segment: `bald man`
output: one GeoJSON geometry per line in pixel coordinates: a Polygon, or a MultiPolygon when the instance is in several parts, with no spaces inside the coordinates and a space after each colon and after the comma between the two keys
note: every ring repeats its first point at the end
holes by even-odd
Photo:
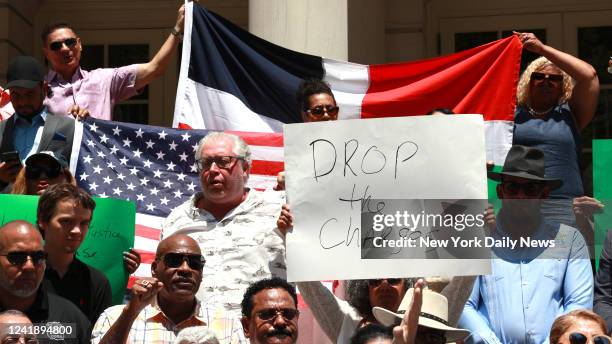
{"type": "Polygon", "coordinates": [[[20,343],[19,340],[23,339],[24,342],[27,343],[35,338],[34,334],[26,333],[17,333],[16,329],[25,328],[32,324],[29,318],[21,311],[11,309],[6,311],[0,312],[0,343],[20,343]]]}
{"type": "Polygon", "coordinates": [[[205,262],[198,243],[189,236],[182,234],[174,234],[159,242],[155,259],[151,266],[152,277],[137,280],[132,287],[132,297],[127,305],[112,306],[103,312],[93,328],[91,344],[138,343],[174,343],[177,334],[181,329],[193,326],[207,326],[215,331],[220,343],[246,343],[241,333],[241,326],[238,319],[229,319],[223,314],[201,305],[195,296],[202,280],[202,272],[205,262]]]}
{"type": "Polygon", "coordinates": [[[68,300],[48,292],[44,284],[41,284],[46,266],[46,254],[43,250],[43,242],[40,232],[31,224],[24,221],[12,221],[0,228],[0,310],[13,309],[23,312],[35,323],[59,322],[63,324],[73,324],[72,332],[76,338],[66,338],[65,343],[88,343],[91,324],[82,312],[68,300]]]}

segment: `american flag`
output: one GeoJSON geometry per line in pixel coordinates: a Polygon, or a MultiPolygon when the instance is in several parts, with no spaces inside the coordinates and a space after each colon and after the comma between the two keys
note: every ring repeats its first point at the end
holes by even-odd
{"type": "MultiPolygon", "coordinates": [[[[135,249],[141,254],[142,264],[130,280],[130,285],[135,277],[150,276],[150,264],[153,260],[163,220],[175,207],[186,201],[189,197],[201,188],[195,160],[195,153],[199,140],[210,131],[204,130],[183,130],[145,125],[89,119],[84,122],[75,175],[79,186],[94,196],[122,199],[136,203],[135,249]]],[[[283,134],[266,133],[231,132],[242,137],[251,149],[253,161],[248,186],[257,189],[264,189],[272,187],[276,184],[276,175],[283,170],[283,134]]]]}

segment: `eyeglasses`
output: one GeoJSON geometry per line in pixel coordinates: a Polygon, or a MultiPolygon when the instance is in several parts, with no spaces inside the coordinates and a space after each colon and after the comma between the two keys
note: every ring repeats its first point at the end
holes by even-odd
{"type": "Polygon", "coordinates": [[[368,282],[368,286],[373,287],[377,287],[381,285],[384,280],[386,280],[389,285],[399,285],[402,281],[402,279],[400,278],[391,278],[387,279],[369,279],[368,282]]]}
{"type": "Polygon", "coordinates": [[[43,263],[47,258],[47,253],[41,250],[39,251],[16,251],[10,252],[6,254],[0,255],[1,256],[6,256],[8,260],[12,265],[21,266],[26,263],[29,256],[32,260],[33,264],[37,265],[43,263]]]}
{"type": "Polygon", "coordinates": [[[221,169],[228,170],[233,167],[237,160],[244,160],[244,157],[238,156],[219,156],[215,157],[204,157],[201,159],[196,160],[197,166],[200,171],[206,171],[210,169],[214,162],[217,166],[217,167],[221,169]]]}
{"type": "Polygon", "coordinates": [[[34,337],[30,336],[26,337],[22,335],[23,336],[19,336],[9,335],[3,339],[0,343],[3,344],[23,344],[21,343],[30,344],[39,344],[38,340],[34,337]],[[20,341],[23,337],[24,341],[20,341]]]}
{"type": "Polygon", "coordinates": [[[328,105],[325,106],[319,105],[306,110],[309,113],[316,117],[319,117],[323,116],[326,112],[329,116],[335,116],[337,115],[339,111],[339,107],[338,106],[328,105]]]}
{"type": "Polygon", "coordinates": [[[56,178],[61,174],[62,170],[60,166],[55,167],[39,166],[26,166],[25,175],[27,179],[36,179],[40,178],[41,174],[43,173],[50,179],[56,178]]]}
{"type": "Polygon", "coordinates": [[[197,270],[202,270],[205,264],[206,260],[202,255],[196,254],[169,253],[166,253],[163,257],[163,261],[166,266],[170,268],[177,268],[181,266],[186,259],[188,264],[190,269],[197,270]]]}
{"type": "Polygon", "coordinates": [[[511,195],[518,195],[521,189],[525,195],[532,197],[540,195],[544,184],[540,182],[521,183],[511,182],[502,182],[502,189],[506,194],[511,195]]]}
{"type": "Polygon", "coordinates": [[[443,331],[435,330],[421,330],[422,326],[419,326],[416,336],[418,342],[423,342],[429,344],[443,344],[447,342],[447,339],[443,331]]]}
{"type": "MultiPolygon", "coordinates": [[[[569,340],[571,344],[585,344],[589,341],[587,336],[583,334],[578,332],[574,332],[569,335],[569,340]]],[[[611,342],[611,338],[607,336],[603,335],[597,335],[592,337],[592,340],[594,344],[610,344],[611,342]]]]}
{"type": "Polygon", "coordinates": [[[73,48],[77,43],[77,38],[69,38],[62,41],[56,41],[49,44],[50,49],[53,51],[59,51],[62,47],[64,44],[69,48],[73,48]]]}
{"type": "Polygon", "coordinates": [[[546,79],[553,82],[561,82],[563,79],[563,75],[559,74],[549,74],[537,72],[532,72],[531,75],[531,80],[542,81],[546,79]]]}
{"type": "Polygon", "coordinates": [[[291,308],[285,308],[279,309],[269,308],[256,312],[257,317],[263,321],[269,321],[275,319],[280,314],[286,321],[291,321],[299,315],[299,310],[291,308]]]}

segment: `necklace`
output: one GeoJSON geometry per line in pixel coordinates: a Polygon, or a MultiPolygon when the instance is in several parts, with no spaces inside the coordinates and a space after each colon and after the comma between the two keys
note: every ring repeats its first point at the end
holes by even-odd
{"type": "Polygon", "coordinates": [[[528,113],[534,117],[539,117],[547,114],[551,111],[557,106],[555,105],[546,110],[541,112],[535,110],[529,106],[528,107],[528,113]]]}

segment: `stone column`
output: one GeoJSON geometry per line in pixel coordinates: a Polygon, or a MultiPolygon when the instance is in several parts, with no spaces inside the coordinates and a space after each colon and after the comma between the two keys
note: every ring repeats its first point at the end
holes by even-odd
{"type": "Polygon", "coordinates": [[[34,41],[37,37],[34,31],[34,16],[40,5],[38,0],[0,0],[0,80],[3,85],[6,80],[6,68],[10,60],[19,55],[34,55],[34,41]]]}
{"type": "Polygon", "coordinates": [[[344,60],[349,60],[349,24],[348,0],[249,0],[249,31],[269,41],[290,49],[315,55],[344,60]]]}

